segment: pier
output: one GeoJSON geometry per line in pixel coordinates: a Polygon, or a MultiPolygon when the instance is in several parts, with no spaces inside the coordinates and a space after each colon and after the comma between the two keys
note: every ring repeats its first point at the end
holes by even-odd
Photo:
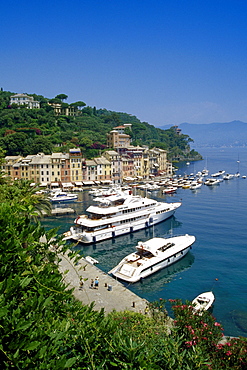
{"type": "Polygon", "coordinates": [[[47,214],[46,212],[42,212],[43,216],[45,217],[49,217],[50,215],[55,216],[62,216],[67,214],[71,214],[75,213],[75,210],[72,208],[66,207],[68,208],[56,208],[51,210],[51,214],[47,214]]]}
{"type": "Polygon", "coordinates": [[[144,314],[148,303],[148,301],[138,296],[132,292],[121,283],[86,260],[82,257],[77,263],[74,259],[70,259],[67,254],[59,254],[60,261],[59,264],[59,269],[64,277],[64,281],[68,286],[70,288],[74,288],[74,296],[85,305],[88,305],[94,302],[94,310],[100,310],[103,308],[106,313],[108,313],[114,310],[119,311],[123,311],[125,310],[138,312],[144,314]],[[99,283],[98,289],[91,285],[91,281],[96,279],[97,276],[99,283]],[[79,285],[81,280],[83,282],[83,286],[79,285]]]}

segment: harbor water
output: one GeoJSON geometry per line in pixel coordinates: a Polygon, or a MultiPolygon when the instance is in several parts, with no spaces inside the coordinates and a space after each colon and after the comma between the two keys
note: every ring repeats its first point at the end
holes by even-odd
{"type": "MultiPolygon", "coordinates": [[[[180,261],[137,283],[128,286],[128,288],[141,297],[153,302],[159,298],[168,299],[180,298],[184,301],[191,300],[200,293],[213,290],[216,299],[213,309],[213,314],[217,321],[223,325],[225,335],[238,336],[247,336],[247,183],[247,179],[243,179],[241,175],[247,175],[247,148],[201,148],[197,150],[203,155],[203,161],[179,164],[177,173],[181,175],[195,173],[207,168],[210,174],[223,170],[234,175],[239,169],[241,176],[226,180],[215,186],[209,186],[203,185],[200,189],[194,190],[180,188],[174,195],[165,195],[160,191],[152,192],[147,195],[157,200],[171,202],[182,201],[182,205],[171,218],[153,227],[126,235],[94,244],[86,245],[79,244],[75,247],[84,256],[91,256],[99,261],[98,267],[107,272],[117,264],[123,257],[132,252],[138,241],[144,241],[154,237],[166,237],[187,234],[195,235],[196,240],[190,252],[180,261]]],[[[46,228],[52,228],[59,227],[59,234],[68,231],[76,216],[85,212],[86,208],[92,203],[92,198],[86,189],[79,193],[77,202],[69,203],[69,207],[75,208],[75,214],[45,218],[42,222],[46,228]]],[[[142,197],[146,195],[144,191],[137,191],[142,197]]],[[[52,207],[65,207],[60,204],[52,207]]]]}

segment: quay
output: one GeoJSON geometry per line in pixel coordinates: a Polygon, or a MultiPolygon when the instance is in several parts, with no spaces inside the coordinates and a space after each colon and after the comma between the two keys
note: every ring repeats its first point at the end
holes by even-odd
{"type": "Polygon", "coordinates": [[[68,208],[55,208],[51,210],[51,214],[47,214],[44,210],[42,213],[42,214],[44,217],[55,216],[70,214],[76,213],[74,212],[76,211],[72,208],[66,207],[68,208]]]}
{"type": "Polygon", "coordinates": [[[75,258],[71,259],[68,257],[68,253],[64,254],[59,253],[58,256],[60,260],[59,265],[59,270],[62,274],[64,278],[64,282],[68,284],[68,288],[74,288],[74,296],[85,305],[88,305],[94,302],[94,310],[100,311],[103,308],[106,314],[114,310],[119,312],[125,310],[137,312],[144,314],[148,303],[148,301],[138,296],[125,287],[122,283],[116,280],[106,273],[101,270],[96,266],[92,264],[82,257],[78,262],[75,262],[75,258]],[[98,289],[91,287],[91,281],[94,281],[97,276],[99,283],[98,289]],[[81,279],[83,282],[83,287],[80,286],[81,279]]]}
{"type": "Polygon", "coordinates": [[[75,210],[72,208],[54,208],[56,209],[52,209],[51,214],[54,215],[62,215],[75,213],[75,210]]]}

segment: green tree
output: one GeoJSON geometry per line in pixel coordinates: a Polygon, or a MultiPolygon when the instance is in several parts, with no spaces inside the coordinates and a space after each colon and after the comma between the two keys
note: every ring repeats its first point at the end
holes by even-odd
{"type": "Polygon", "coordinates": [[[70,105],[78,109],[80,109],[86,106],[86,105],[87,104],[82,101],[78,101],[76,102],[70,104],[70,105]]]}
{"type": "Polygon", "coordinates": [[[23,151],[23,147],[25,144],[25,142],[28,137],[28,135],[20,132],[21,133],[15,133],[8,135],[0,140],[0,146],[5,150],[8,155],[18,155],[22,153],[23,151]]]}
{"type": "Polygon", "coordinates": [[[65,94],[59,94],[54,97],[57,99],[62,100],[62,101],[67,99],[69,97],[65,94]]]}

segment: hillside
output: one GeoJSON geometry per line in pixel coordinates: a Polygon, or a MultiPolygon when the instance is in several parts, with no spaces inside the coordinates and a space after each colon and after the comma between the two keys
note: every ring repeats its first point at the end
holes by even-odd
{"type": "MultiPolygon", "coordinates": [[[[193,138],[194,142],[193,146],[197,148],[204,147],[217,147],[228,146],[226,147],[234,146],[238,147],[247,145],[247,123],[239,121],[231,121],[233,122],[223,123],[199,124],[195,124],[183,123],[178,126],[183,132],[193,138]]],[[[163,126],[159,128],[166,130],[169,126],[163,126]]]]}
{"type": "Polygon", "coordinates": [[[93,158],[106,149],[106,142],[107,134],[115,127],[125,123],[132,123],[131,131],[128,127],[125,132],[131,136],[132,140],[132,145],[147,145],[151,148],[156,147],[167,150],[169,154],[170,159],[180,159],[193,158],[200,159],[200,155],[194,151],[190,152],[190,144],[193,140],[187,135],[181,134],[179,136],[174,128],[169,128],[166,130],[154,127],[146,122],[142,122],[136,117],[126,113],[109,111],[106,109],[98,109],[88,106],[83,102],[77,102],[70,104],[64,102],[68,95],[61,94],[52,99],[48,99],[40,95],[28,94],[40,103],[40,109],[28,109],[24,106],[19,106],[15,104],[10,105],[10,96],[15,93],[4,91],[0,91],[0,147],[5,151],[6,155],[20,155],[36,154],[41,151],[49,155],[52,151],[61,152],[65,152],[74,147],[80,147],[83,153],[86,158],[93,158]],[[61,115],[56,115],[53,108],[49,103],[60,104],[65,108],[72,107],[75,111],[75,116],[61,115]]]}

